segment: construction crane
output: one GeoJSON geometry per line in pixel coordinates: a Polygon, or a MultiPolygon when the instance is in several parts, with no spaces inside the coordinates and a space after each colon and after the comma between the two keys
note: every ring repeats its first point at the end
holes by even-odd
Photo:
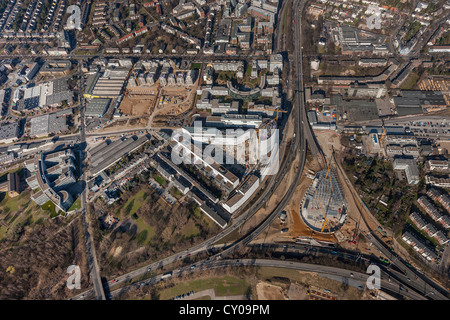
{"type": "MultiPolygon", "coordinates": [[[[325,182],[329,177],[330,185],[330,194],[329,203],[331,200],[331,198],[333,194],[333,184],[331,176],[331,168],[330,163],[327,163],[327,171],[325,177],[325,182]]],[[[324,229],[326,224],[328,227],[328,222],[324,213],[324,219],[325,219],[323,227],[321,233],[324,229]]],[[[334,157],[335,151],[333,145],[332,147],[332,152],[333,156],[332,159],[334,159],[334,157]]],[[[327,206],[328,208],[328,204],[329,204],[328,202],[327,206]]],[[[340,208],[339,211],[341,210],[340,208]]]]}
{"type": "Polygon", "coordinates": [[[382,120],[382,125],[383,131],[380,139],[380,143],[382,143],[382,147],[384,148],[389,145],[387,138],[387,134],[384,123],[384,120],[382,120]]]}
{"type": "Polygon", "coordinates": [[[275,108],[277,109],[267,109],[270,111],[276,111],[276,116],[275,120],[278,121],[279,117],[279,112],[286,113],[288,112],[284,110],[280,110],[280,108],[275,108]]]}
{"type": "MultiPolygon", "coordinates": [[[[329,174],[330,186],[330,192],[331,192],[329,201],[331,201],[331,199],[333,188],[331,176],[330,171],[330,166],[331,165],[327,164],[327,171],[325,177],[325,181],[326,181],[329,174]]],[[[324,211],[324,224],[323,224],[321,232],[323,232],[326,224],[329,229],[328,222],[324,211]]],[[[328,205],[327,206],[328,208],[328,205]]]]}
{"type": "Polygon", "coordinates": [[[328,221],[326,217],[326,214],[324,210],[321,202],[318,196],[317,190],[315,186],[314,194],[315,193],[317,200],[319,204],[319,206],[323,214],[324,218],[324,222],[321,231],[322,233],[325,228],[325,226],[327,226],[329,230],[330,229],[328,225],[328,221]]]}
{"type": "Polygon", "coordinates": [[[136,84],[138,86],[139,86],[139,82],[135,72],[134,66],[133,68],[133,74],[135,78],[136,84]]]}
{"type": "Polygon", "coordinates": [[[139,86],[139,84],[135,71],[135,66],[134,64],[131,70],[130,70],[128,75],[127,78],[128,79],[131,75],[132,73],[136,81],[136,85],[139,86]]]}
{"type": "Polygon", "coordinates": [[[347,241],[351,244],[356,244],[357,237],[358,233],[357,235],[358,229],[359,223],[358,223],[355,228],[354,231],[353,235],[351,240],[347,241]]]}
{"type": "Polygon", "coordinates": [[[266,127],[271,124],[274,120],[273,118],[272,120],[264,124],[259,128],[256,128],[255,130],[258,136],[258,145],[260,145],[260,130],[264,129],[266,127]]]}
{"type": "MultiPolygon", "coordinates": [[[[282,113],[286,113],[289,111],[281,110],[281,109],[277,107],[278,108],[273,109],[269,108],[264,110],[269,111],[276,111],[276,115],[275,119],[277,122],[279,118],[279,114],[280,112],[282,113]]],[[[250,109],[255,109],[252,107],[250,107],[250,109]]]]}

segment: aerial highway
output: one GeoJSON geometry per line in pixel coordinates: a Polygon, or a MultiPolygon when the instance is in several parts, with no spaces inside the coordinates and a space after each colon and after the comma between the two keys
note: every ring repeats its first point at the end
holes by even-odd
{"type": "MultiPolygon", "coordinates": [[[[371,214],[357,194],[353,194],[353,199],[365,224],[370,231],[363,234],[381,252],[390,259],[390,264],[395,266],[403,272],[399,274],[395,274],[396,279],[406,284],[411,288],[425,295],[427,295],[434,300],[448,300],[449,292],[434,281],[430,279],[425,275],[420,273],[411,266],[407,264],[404,260],[382,241],[378,238],[373,230],[377,228],[367,220],[371,219],[371,214]]],[[[339,165],[338,168],[344,177],[345,175],[339,165]]],[[[333,150],[333,155],[334,161],[338,161],[334,158],[335,154],[333,150]]],[[[350,184],[347,178],[345,183],[350,184]]]]}
{"type": "MultiPolygon", "coordinates": [[[[301,159],[299,169],[296,175],[295,181],[291,184],[289,195],[284,197],[283,204],[277,206],[277,208],[265,221],[261,230],[268,226],[272,220],[282,209],[290,199],[300,178],[306,158],[306,143],[305,136],[302,131],[303,125],[309,123],[306,119],[306,113],[304,110],[304,96],[299,94],[302,99],[298,98],[297,103],[292,111],[294,118],[294,130],[295,136],[287,155],[276,175],[269,176],[262,194],[253,204],[248,211],[232,219],[230,226],[215,236],[200,244],[189,249],[184,252],[175,254],[162,260],[140,268],[131,272],[116,278],[114,282],[111,280],[106,284],[109,288],[116,283],[127,279],[131,279],[142,276],[156,267],[160,268],[196,253],[212,247],[215,242],[224,237],[243,225],[247,220],[263,206],[270,197],[273,192],[283,180],[290,168],[295,158],[300,153],[301,159]]],[[[78,298],[92,297],[92,290],[87,291],[73,298],[78,298]]],[[[302,79],[298,85],[303,85],[302,79]]]]}
{"type": "Polygon", "coordinates": [[[391,263],[396,266],[405,273],[397,275],[398,279],[405,283],[408,283],[408,286],[425,296],[429,295],[432,300],[448,300],[449,292],[423,274],[414,269],[405,262],[402,258],[389,248],[372,232],[366,235],[369,241],[371,241],[386,257],[390,257],[391,263]]]}
{"type": "MultiPolygon", "coordinates": [[[[169,273],[166,273],[165,276],[161,274],[129,286],[111,291],[109,298],[114,298],[125,293],[131,289],[137,289],[149,285],[153,285],[165,279],[166,277],[170,278],[205,270],[218,268],[235,267],[267,267],[284,268],[310,272],[315,272],[321,275],[329,275],[339,277],[343,283],[351,283],[359,288],[366,285],[366,282],[370,275],[345,269],[327,266],[290,261],[286,261],[263,259],[224,259],[222,260],[205,262],[199,265],[195,265],[187,266],[173,270],[169,273]]],[[[394,280],[381,279],[381,288],[415,300],[426,300],[426,298],[407,288],[400,283],[394,280]]]]}
{"type": "MultiPolygon", "coordinates": [[[[296,158],[299,157],[298,169],[293,180],[284,196],[274,209],[261,223],[242,238],[206,260],[201,261],[196,264],[220,267],[227,266],[230,261],[223,258],[240,248],[248,245],[269,226],[289,202],[301,178],[306,159],[306,155],[308,148],[313,156],[320,157],[324,166],[326,161],[309,124],[306,114],[304,93],[301,36],[301,18],[305,2],[301,0],[296,0],[293,7],[294,51],[291,61],[294,71],[295,79],[291,83],[294,93],[292,113],[294,120],[294,131],[295,135],[288,152],[277,174],[269,178],[262,194],[246,212],[232,219],[230,226],[215,236],[198,245],[155,262],[113,279],[104,284],[109,290],[112,297],[119,292],[125,290],[131,286],[138,286],[143,283],[151,284],[161,280],[162,274],[136,284],[128,285],[123,288],[114,290],[115,286],[144,277],[150,273],[156,272],[169,265],[196,254],[215,249],[214,243],[239,228],[255,213],[264,205],[276,188],[283,180],[296,158]]],[[[421,292],[428,298],[443,298],[437,293],[430,294],[430,290],[420,290],[420,283],[413,279],[402,278],[393,272],[395,283],[384,280],[386,287],[413,299],[425,299],[421,292]],[[412,287],[416,290],[407,290],[412,287]]],[[[306,268],[297,262],[277,261],[261,262],[261,265],[285,267],[306,268]]],[[[71,299],[91,299],[96,295],[92,288],[76,296],[71,299]]],[[[334,274],[349,277],[356,277],[351,275],[349,270],[338,269],[334,274]]],[[[175,274],[188,270],[192,266],[187,266],[171,271],[175,274]]],[[[331,272],[328,266],[319,266],[319,270],[326,272],[331,272]]],[[[367,279],[367,275],[358,274],[356,278],[360,280],[367,279]]],[[[238,260],[235,265],[243,265],[245,260],[238,260]]],[[[314,270],[318,270],[318,265],[314,265],[314,270]]]]}
{"type": "MultiPolygon", "coordinates": [[[[145,275],[149,271],[162,267],[180,260],[195,253],[201,252],[210,248],[216,242],[238,228],[250,218],[268,199],[272,193],[281,182],[288,171],[296,156],[300,155],[300,163],[293,182],[291,184],[288,191],[272,213],[266,217],[260,225],[248,235],[221,253],[225,255],[232,252],[242,245],[246,245],[264,230],[268,227],[290,200],[301,177],[306,159],[307,147],[307,139],[314,155],[323,155],[307,120],[304,102],[303,76],[302,65],[302,55],[300,41],[301,27],[299,22],[296,29],[296,53],[294,56],[294,64],[296,81],[293,81],[295,93],[294,106],[292,113],[294,117],[294,141],[289,149],[289,153],[275,177],[270,177],[269,185],[253,206],[246,213],[239,216],[233,220],[231,226],[210,239],[181,253],[175,254],[162,260],[138,269],[109,281],[106,285],[110,287],[117,283],[145,275]]],[[[304,2],[296,1],[295,9],[301,3],[300,9],[295,11],[297,21],[300,21],[302,9],[303,11],[304,2]]],[[[92,289],[75,297],[77,299],[89,297],[92,295],[92,289]]],[[[217,254],[215,258],[219,258],[220,254],[217,254]]]]}

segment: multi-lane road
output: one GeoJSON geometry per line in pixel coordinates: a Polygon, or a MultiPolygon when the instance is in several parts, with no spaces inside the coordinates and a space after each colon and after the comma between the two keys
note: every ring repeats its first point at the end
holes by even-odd
{"type": "Polygon", "coordinates": [[[448,300],[449,292],[423,274],[414,269],[405,262],[402,258],[389,248],[371,231],[370,233],[366,234],[367,239],[377,247],[385,256],[390,258],[390,263],[400,269],[404,273],[399,273],[395,274],[396,279],[401,282],[407,284],[411,288],[423,296],[428,296],[434,300],[448,300]]]}
{"type": "MultiPolygon", "coordinates": [[[[350,283],[358,288],[364,287],[371,274],[358,272],[345,269],[328,266],[291,261],[287,261],[266,259],[222,259],[224,260],[210,261],[199,264],[187,266],[175,269],[171,271],[169,278],[177,277],[216,268],[241,267],[268,267],[283,268],[316,273],[322,276],[333,276],[333,278],[348,284],[350,283]]],[[[388,278],[380,278],[380,288],[415,300],[426,300],[426,298],[414,291],[410,290],[394,279],[388,278]]],[[[147,286],[156,284],[161,281],[164,281],[163,275],[158,275],[142,281],[110,292],[110,298],[117,298],[132,289],[138,289],[147,286]]]]}
{"type": "MultiPolygon", "coordinates": [[[[396,266],[402,273],[390,272],[393,277],[420,293],[424,296],[428,295],[431,299],[444,300],[448,300],[449,292],[423,274],[419,278],[418,271],[407,265],[405,261],[382,241],[378,238],[373,230],[377,230],[378,224],[369,211],[360,198],[358,194],[356,194],[353,187],[347,178],[345,182],[350,189],[354,201],[365,224],[370,231],[364,233],[364,236],[382,253],[390,259],[390,265],[396,266]]],[[[339,165],[338,169],[344,177],[345,174],[339,165]]],[[[333,157],[335,162],[337,163],[337,161],[333,150],[333,157]]]]}
{"type": "MultiPolygon", "coordinates": [[[[215,255],[207,259],[196,263],[196,267],[187,266],[172,271],[174,275],[180,272],[190,272],[199,266],[215,268],[233,265],[237,266],[244,265],[273,266],[303,270],[312,270],[347,278],[351,277],[361,281],[367,281],[368,274],[355,273],[348,270],[316,265],[309,266],[297,262],[266,260],[224,260],[226,256],[242,246],[246,246],[271,224],[290,200],[301,177],[306,159],[307,147],[314,156],[322,157],[323,163],[326,161],[307,120],[304,102],[304,95],[301,34],[301,19],[305,1],[296,0],[293,7],[294,51],[291,61],[293,65],[295,78],[292,82],[294,94],[294,105],[292,112],[294,119],[294,138],[288,153],[277,174],[269,179],[262,195],[247,212],[233,219],[229,227],[210,239],[185,251],[174,255],[140,268],[111,280],[104,284],[111,290],[117,285],[146,276],[150,272],[157,272],[174,263],[203,252],[207,252],[214,247],[214,243],[240,227],[268,200],[275,189],[281,183],[297,157],[299,158],[298,170],[287,192],[272,212],[254,229],[240,240],[234,243],[215,255]]],[[[394,282],[383,280],[383,287],[388,288],[392,291],[397,292],[412,299],[422,299],[426,296],[434,298],[444,298],[438,291],[431,293],[430,289],[420,290],[422,285],[414,275],[414,279],[397,277],[394,282]],[[409,291],[406,286],[415,288],[409,291]]],[[[161,280],[162,274],[141,282],[121,289],[110,291],[113,298],[117,293],[135,286],[155,283],[161,280]]],[[[94,288],[72,298],[74,299],[99,298],[98,289],[94,288]]]]}
{"type": "MultiPolygon", "coordinates": [[[[100,275],[100,270],[97,259],[95,249],[95,245],[91,233],[91,231],[87,205],[87,182],[86,169],[83,163],[85,159],[86,151],[84,150],[80,150],[80,164],[82,172],[82,179],[86,186],[83,190],[81,196],[81,201],[82,219],[84,230],[84,237],[88,262],[89,270],[95,296],[97,300],[104,300],[106,299],[100,275]]],[[[80,146],[86,148],[85,122],[85,117],[86,101],[80,93],[79,97],[80,113],[80,131],[79,136],[80,146]]],[[[81,69],[79,73],[80,74],[79,85],[80,91],[82,93],[84,80],[82,76],[81,69]]]]}
{"type": "MultiPolygon", "coordinates": [[[[247,212],[232,220],[231,226],[212,238],[179,254],[175,254],[160,261],[138,269],[110,281],[106,284],[109,288],[117,283],[121,283],[125,280],[131,279],[145,275],[148,271],[168,265],[193,254],[204,251],[211,247],[215,242],[229,234],[241,226],[255,213],[264,205],[278,185],[283,181],[284,177],[289,170],[295,158],[300,154],[300,164],[296,177],[289,190],[282,201],[272,213],[263,222],[258,229],[261,233],[270,223],[284,207],[290,199],[300,178],[306,158],[306,139],[303,130],[303,125],[307,124],[309,126],[304,108],[304,99],[303,90],[297,90],[296,105],[292,111],[294,116],[294,130],[295,136],[289,152],[276,175],[268,177],[267,185],[262,194],[250,208],[247,212]]],[[[75,297],[77,299],[92,297],[93,290],[90,290],[75,297]]],[[[297,88],[303,88],[303,78],[297,84],[297,88]]],[[[255,230],[253,239],[259,231],[255,230]]],[[[303,74],[300,66],[300,73],[296,74],[303,74]]]]}
{"type": "MultiPolygon", "coordinates": [[[[293,26],[295,28],[296,42],[296,51],[294,55],[295,81],[293,81],[295,94],[294,99],[294,106],[292,112],[294,119],[294,140],[290,148],[287,156],[276,176],[272,179],[269,187],[265,189],[263,194],[251,208],[248,212],[234,219],[232,225],[221,233],[199,245],[189,249],[184,252],[169,257],[116,278],[106,283],[109,288],[119,283],[140,277],[151,271],[157,270],[194,254],[206,251],[211,248],[213,244],[239,227],[249,219],[268,199],[272,193],[281,182],[286,174],[289,170],[296,157],[300,158],[297,172],[293,181],[284,197],[272,212],[250,233],[242,239],[221,252],[212,257],[211,261],[221,259],[228,254],[243,246],[247,245],[271,224],[287,204],[290,200],[298,184],[302,174],[306,159],[307,145],[313,154],[321,156],[322,153],[307,120],[304,102],[304,96],[302,56],[302,49],[300,43],[301,27],[301,23],[298,23],[297,27],[293,26]]],[[[299,8],[295,12],[295,19],[300,22],[304,2],[296,1],[294,8],[299,8]]],[[[74,297],[74,299],[88,298],[92,297],[93,291],[91,290],[74,297]]]]}

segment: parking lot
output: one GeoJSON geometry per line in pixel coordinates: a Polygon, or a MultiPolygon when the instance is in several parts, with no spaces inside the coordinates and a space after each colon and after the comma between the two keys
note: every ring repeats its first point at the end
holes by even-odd
{"type": "Polygon", "coordinates": [[[413,133],[416,137],[421,138],[446,139],[450,139],[450,121],[446,119],[436,120],[438,119],[429,119],[429,121],[425,120],[417,121],[400,121],[391,124],[405,127],[405,131],[408,132],[413,133]]]}

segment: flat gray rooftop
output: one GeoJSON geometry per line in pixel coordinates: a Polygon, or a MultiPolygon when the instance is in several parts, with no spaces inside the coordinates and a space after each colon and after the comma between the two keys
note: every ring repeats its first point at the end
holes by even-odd
{"type": "Polygon", "coordinates": [[[134,136],[130,138],[123,140],[119,139],[110,144],[106,147],[102,149],[97,153],[93,153],[91,160],[91,173],[95,176],[97,175],[119,160],[125,155],[133,151],[146,142],[150,139],[150,135],[144,135],[140,137],[134,136]]]}
{"type": "Polygon", "coordinates": [[[97,98],[99,99],[93,99],[88,102],[86,110],[86,116],[103,116],[103,115],[107,110],[111,102],[111,99],[107,98],[109,99],[97,98]]]}

